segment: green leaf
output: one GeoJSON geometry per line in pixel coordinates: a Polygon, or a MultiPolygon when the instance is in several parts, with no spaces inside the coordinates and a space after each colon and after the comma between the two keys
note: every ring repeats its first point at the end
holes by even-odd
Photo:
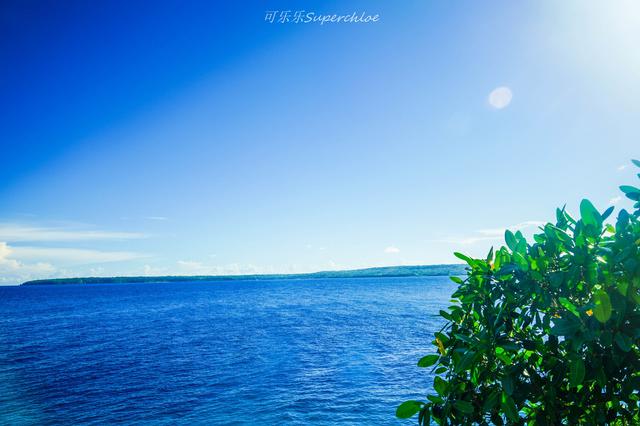
{"type": "Polygon", "coordinates": [[[486,412],[490,411],[500,402],[501,392],[498,390],[494,390],[485,400],[483,404],[483,411],[486,412]]]}
{"type": "Polygon", "coordinates": [[[603,346],[608,348],[609,347],[613,344],[613,334],[611,331],[605,330],[600,335],[600,342],[603,346]]]}
{"type": "Polygon", "coordinates": [[[476,352],[471,350],[468,350],[461,359],[459,363],[456,366],[455,371],[459,373],[463,371],[465,371],[472,367],[473,364],[475,360],[476,352]]]}
{"type": "Polygon", "coordinates": [[[574,319],[576,317],[571,317],[565,318],[554,319],[554,325],[551,330],[551,334],[557,336],[573,336],[580,328],[580,322],[574,319]]]}
{"type": "Polygon", "coordinates": [[[463,284],[464,281],[459,277],[457,276],[453,276],[449,277],[451,281],[452,281],[457,284],[463,284]]]}
{"type": "Polygon", "coordinates": [[[569,381],[571,387],[576,387],[582,383],[584,379],[585,375],[585,366],[583,360],[578,358],[572,361],[570,367],[570,372],[569,381]]]}
{"type": "Polygon", "coordinates": [[[580,211],[582,220],[585,225],[592,225],[596,227],[600,226],[602,222],[602,218],[599,212],[589,200],[583,199],[580,205],[580,211]]]}
{"type": "Polygon", "coordinates": [[[629,287],[629,283],[625,281],[621,281],[617,283],[617,288],[620,294],[624,296],[627,296],[629,287]]]}
{"type": "Polygon", "coordinates": [[[638,160],[632,159],[634,160],[631,160],[633,164],[637,166],[638,167],[640,167],[640,161],[638,160]]]}
{"type": "Polygon", "coordinates": [[[521,270],[525,272],[529,270],[529,264],[527,260],[521,253],[517,252],[516,252],[513,257],[515,262],[521,270]]]}
{"type": "Polygon", "coordinates": [[[439,395],[445,395],[447,389],[448,383],[443,379],[439,376],[436,376],[434,380],[434,388],[439,395]]]}
{"type": "Polygon", "coordinates": [[[517,242],[515,237],[513,233],[509,230],[505,230],[505,241],[508,247],[513,251],[515,251],[517,246],[517,242]]]}
{"type": "Polygon", "coordinates": [[[581,317],[580,316],[579,312],[576,306],[570,301],[567,298],[561,297],[559,299],[560,304],[577,317],[581,317]]]}
{"type": "Polygon", "coordinates": [[[622,185],[624,186],[620,186],[620,188],[625,194],[630,193],[640,192],[640,188],[635,187],[627,185],[622,185]]]}
{"type": "Polygon", "coordinates": [[[593,262],[588,264],[585,267],[585,277],[588,283],[592,285],[597,284],[598,278],[598,267],[597,263],[593,262]]]}
{"type": "Polygon", "coordinates": [[[467,336],[463,334],[458,333],[454,333],[454,337],[470,345],[474,345],[476,344],[476,340],[474,340],[474,338],[467,336]]]}
{"type": "Polygon", "coordinates": [[[459,252],[454,252],[454,255],[460,259],[464,261],[470,265],[472,265],[473,261],[471,258],[459,252]]]}
{"type": "Polygon", "coordinates": [[[606,210],[605,211],[602,215],[602,219],[603,221],[607,219],[613,212],[615,208],[613,205],[606,210]]]}
{"type": "Polygon", "coordinates": [[[603,367],[597,370],[595,376],[596,380],[601,387],[605,387],[607,383],[607,377],[603,367]]]}
{"type": "Polygon", "coordinates": [[[439,355],[431,354],[433,355],[429,355],[425,356],[419,360],[417,365],[424,368],[429,367],[433,365],[438,361],[439,357],[439,355]]]}
{"type": "Polygon", "coordinates": [[[400,406],[399,405],[396,411],[396,417],[403,419],[409,418],[413,416],[420,411],[424,403],[419,401],[411,400],[403,402],[400,406]]]}
{"type": "Polygon", "coordinates": [[[519,420],[519,416],[517,408],[512,398],[503,392],[502,397],[501,405],[502,409],[510,421],[516,422],[519,420]]]}
{"type": "Polygon", "coordinates": [[[635,187],[624,185],[625,186],[620,186],[620,189],[625,193],[626,197],[634,201],[636,201],[640,200],[640,189],[635,187]]]}
{"type": "Polygon", "coordinates": [[[490,251],[487,256],[486,261],[487,262],[492,262],[494,258],[494,249],[495,248],[491,247],[490,251]]]}
{"type": "Polygon", "coordinates": [[[507,365],[511,365],[512,361],[510,357],[506,351],[505,348],[501,347],[497,347],[495,350],[496,357],[502,361],[507,365]]]}
{"type": "Polygon", "coordinates": [[[561,272],[552,272],[549,276],[550,283],[552,287],[556,288],[560,287],[563,283],[564,279],[564,274],[561,272]]]}
{"type": "Polygon", "coordinates": [[[598,321],[602,323],[606,323],[610,318],[612,313],[612,309],[610,299],[607,293],[603,290],[600,290],[595,293],[594,298],[595,306],[593,311],[595,316],[598,321]]]}
{"type": "Polygon", "coordinates": [[[456,409],[461,412],[465,414],[471,414],[474,412],[474,408],[472,404],[470,402],[463,400],[456,400],[453,405],[456,409]]]}
{"type": "Polygon", "coordinates": [[[503,378],[501,382],[504,392],[508,395],[512,395],[514,390],[514,380],[512,376],[508,375],[504,377],[503,378]]]}
{"type": "Polygon", "coordinates": [[[615,334],[614,340],[616,344],[622,351],[627,352],[631,351],[632,348],[631,345],[630,339],[622,334],[622,333],[619,332],[615,334]]]}
{"type": "Polygon", "coordinates": [[[430,426],[431,422],[430,413],[429,408],[425,406],[420,412],[419,414],[418,421],[419,426],[430,426]]]}
{"type": "Polygon", "coordinates": [[[452,317],[450,313],[446,311],[442,310],[440,310],[439,313],[439,315],[449,321],[453,320],[452,319],[452,317]]]}

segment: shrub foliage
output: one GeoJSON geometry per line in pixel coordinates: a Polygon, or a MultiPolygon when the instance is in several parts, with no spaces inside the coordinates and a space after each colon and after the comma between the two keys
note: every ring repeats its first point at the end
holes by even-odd
{"type": "Polygon", "coordinates": [[[574,219],[563,208],[556,211],[556,223],[547,223],[529,243],[521,233],[505,232],[506,246],[490,251],[486,259],[475,259],[456,253],[468,265],[466,278],[451,277],[459,286],[452,296],[455,304],[439,314],[448,321],[444,328],[434,336],[435,353],[424,357],[417,363],[421,367],[431,367],[435,373],[434,394],[428,395],[426,401],[406,401],[397,408],[397,417],[407,418],[418,414],[419,425],[427,425],[434,421],[439,425],[496,424],[525,425],[640,424],[640,188],[624,186],[620,189],[635,203],[633,211],[621,210],[614,220],[612,207],[601,213],[586,199],[580,204],[580,219],[574,219]]]}

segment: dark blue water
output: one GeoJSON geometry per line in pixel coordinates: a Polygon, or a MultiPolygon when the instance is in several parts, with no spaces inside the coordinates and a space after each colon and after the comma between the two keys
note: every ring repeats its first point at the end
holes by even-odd
{"type": "Polygon", "coordinates": [[[0,287],[0,424],[20,425],[73,424],[297,424],[408,424],[394,418],[395,406],[406,399],[423,398],[432,383],[427,370],[415,366],[420,356],[433,351],[429,341],[443,323],[436,313],[447,304],[454,285],[445,277],[428,278],[397,278],[215,282],[195,283],[0,287]]]}

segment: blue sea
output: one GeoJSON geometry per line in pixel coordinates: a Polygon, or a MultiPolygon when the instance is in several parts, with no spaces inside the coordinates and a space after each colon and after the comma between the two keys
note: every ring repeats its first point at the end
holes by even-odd
{"type": "Polygon", "coordinates": [[[423,399],[433,383],[428,370],[415,366],[419,357],[432,352],[433,333],[444,324],[437,311],[447,306],[454,286],[446,277],[415,277],[407,278],[377,278],[194,282],[176,283],[0,287],[0,425],[154,424],[263,425],[380,425],[415,424],[416,420],[402,421],[394,417],[396,405],[407,399],[423,399]]]}

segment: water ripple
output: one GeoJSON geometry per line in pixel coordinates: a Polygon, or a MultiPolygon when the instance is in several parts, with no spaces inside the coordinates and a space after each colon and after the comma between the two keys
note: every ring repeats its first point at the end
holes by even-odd
{"type": "Polygon", "coordinates": [[[406,424],[394,418],[395,406],[404,399],[421,398],[433,379],[415,365],[418,358],[432,350],[429,341],[442,324],[436,313],[446,305],[453,287],[446,278],[378,278],[372,279],[269,281],[102,285],[82,286],[0,287],[0,424],[23,425],[84,424],[212,424],[219,425],[264,424],[319,425],[406,424]]]}

